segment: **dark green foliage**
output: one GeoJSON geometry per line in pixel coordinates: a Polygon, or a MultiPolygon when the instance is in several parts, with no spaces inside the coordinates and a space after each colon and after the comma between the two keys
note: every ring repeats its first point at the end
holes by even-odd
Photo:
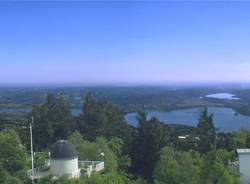
{"type": "Polygon", "coordinates": [[[225,149],[229,151],[234,151],[236,148],[236,144],[233,137],[231,133],[218,133],[217,136],[216,144],[217,149],[225,149]]]}
{"type": "Polygon", "coordinates": [[[107,118],[101,104],[98,104],[92,96],[91,94],[87,94],[85,98],[85,101],[83,106],[82,113],[80,117],[80,128],[81,132],[85,134],[88,138],[93,140],[99,135],[104,135],[105,131],[105,125],[107,121],[107,118]]]}
{"type": "Polygon", "coordinates": [[[174,145],[176,149],[183,151],[197,150],[199,140],[198,142],[197,137],[188,136],[184,139],[178,138],[177,139],[173,144],[174,145]]]}
{"type": "Polygon", "coordinates": [[[147,121],[146,118],[146,113],[144,112],[139,112],[138,115],[138,122],[137,133],[133,147],[132,158],[132,167],[133,171],[139,174],[148,179],[151,179],[153,172],[155,164],[159,156],[158,153],[162,147],[167,145],[168,141],[168,129],[166,125],[162,123],[156,118],[152,118],[151,120],[147,121]]]}
{"type": "Polygon", "coordinates": [[[233,171],[228,165],[228,159],[231,159],[232,155],[233,154],[225,150],[217,150],[219,151],[212,150],[205,155],[201,156],[196,153],[184,152],[180,152],[173,149],[173,148],[166,147],[161,150],[160,158],[157,164],[154,175],[155,184],[180,184],[178,183],[187,184],[201,184],[199,183],[208,184],[240,184],[240,179],[239,174],[233,171]]]}
{"type": "Polygon", "coordinates": [[[79,126],[80,132],[86,136],[89,140],[93,140],[99,136],[103,136],[107,138],[118,137],[122,138],[126,143],[127,144],[131,143],[131,135],[132,131],[131,129],[124,120],[124,115],[120,109],[116,106],[108,102],[99,102],[94,99],[93,97],[90,93],[86,95],[85,100],[83,107],[82,112],[79,119],[79,126]]]}
{"type": "Polygon", "coordinates": [[[78,156],[80,160],[100,160],[104,159],[105,165],[105,169],[107,172],[112,171],[116,171],[118,167],[118,158],[116,154],[109,148],[109,143],[105,138],[101,137],[98,138],[94,141],[90,141],[92,142],[83,139],[83,137],[77,131],[70,136],[70,142],[75,145],[78,152],[78,156]],[[105,155],[102,159],[101,154],[102,153],[106,154],[105,155]]]}
{"type": "Polygon", "coordinates": [[[246,147],[246,140],[249,134],[249,132],[247,130],[241,129],[237,131],[232,133],[232,135],[233,143],[235,144],[235,148],[242,148],[246,147]]]}
{"type": "Polygon", "coordinates": [[[229,151],[234,151],[238,148],[250,148],[250,132],[244,129],[240,129],[240,130],[234,132],[228,133],[218,133],[217,136],[217,147],[222,149],[226,149],[229,151]]]}
{"type": "Polygon", "coordinates": [[[185,125],[180,125],[170,124],[169,126],[168,124],[169,130],[169,141],[173,147],[177,149],[178,150],[183,151],[198,150],[198,128],[185,125]],[[178,137],[180,136],[184,136],[185,138],[186,139],[182,139],[178,137]]]}
{"type": "Polygon", "coordinates": [[[66,177],[62,177],[56,180],[54,180],[50,177],[43,178],[43,179],[37,182],[37,184],[147,184],[140,180],[133,181],[129,178],[128,177],[123,175],[116,172],[110,172],[106,174],[104,174],[94,173],[90,178],[82,177],[78,179],[71,179],[71,180],[66,177]]]}
{"type": "Polygon", "coordinates": [[[214,147],[216,143],[215,141],[216,137],[216,134],[215,129],[213,123],[213,117],[212,113],[211,115],[208,114],[208,110],[207,107],[206,107],[201,115],[201,116],[197,125],[199,133],[199,149],[201,153],[205,153],[212,149],[212,147],[214,147]]]}
{"type": "Polygon", "coordinates": [[[35,148],[41,149],[50,146],[59,139],[67,139],[67,138],[70,134],[74,125],[73,119],[71,113],[71,109],[70,105],[63,95],[61,95],[57,97],[49,94],[47,97],[46,103],[36,106],[34,106],[32,111],[31,114],[34,118],[34,123],[33,128],[34,136],[35,148]]]}
{"type": "Polygon", "coordinates": [[[38,184],[85,184],[85,182],[82,182],[78,180],[72,179],[68,179],[68,177],[64,176],[63,176],[58,179],[53,179],[53,177],[52,176],[48,176],[46,177],[41,179],[36,182],[38,184]]]}
{"type": "Polygon", "coordinates": [[[36,105],[46,102],[46,93],[57,94],[63,92],[68,98],[74,109],[75,108],[80,108],[81,107],[84,96],[87,92],[91,92],[98,100],[105,101],[109,101],[113,103],[117,104],[126,112],[135,112],[141,109],[144,104],[147,109],[170,110],[177,108],[190,107],[212,104],[216,105],[220,104],[216,101],[215,103],[209,103],[204,100],[197,99],[201,96],[208,94],[219,92],[221,91],[221,89],[203,88],[178,88],[173,91],[173,87],[140,86],[134,87],[102,87],[75,87],[53,88],[32,88],[0,89],[0,108],[17,107],[23,108],[28,107],[32,107],[35,103],[36,105]]]}
{"type": "Polygon", "coordinates": [[[248,134],[246,138],[246,147],[249,148],[250,148],[250,135],[248,134]]]}
{"type": "Polygon", "coordinates": [[[228,160],[231,156],[231,153],[230,153],[225,150],[221,150],[215,151],[217,150],[212,150],[203,156],[203,160],[201,170],[202,171],[202,175],[201,176],[204,184],[209,184],[213,183],[222,184],[228,183],[226,184],[240,184],[240,179],[239,174],[232,170],[228,165],[228,160]]]}
{"type": "MultiPolygon", "coordinates": [[[[161,184],[239,184],[239,175],[229,168],[228,161],[235,158],[235,148],[250,146],[249,132],[242,130],[231,133],[221,133],[216,136],[212,115],[208,114],[207,109],[205,109],[200,118],[197,127],[191,127],[180,125],[166,125],[162,123],[156,118],[148,120],[145,112],[141,111],[138,114],[138,120],[139,124],[137,128],[133,128],[127,125],[123,118],[124,114],[118,107],[108,102],[98,101],[90,94],[85,97],[82,113],[79,117],[72,117],[70,104],[61,94],[60,96],[48,95],[45,103],[35,106],[31,112],[28,122],[33,114],[35,122],[33,130],[35,141],[35,148],[45,153],[35,155],[35,166],[39,166],[43,164],[51,145],[58,139],[69,139],[76,147],[78,154],[80,160],[104,160],[105,164],[105,171],[101,173],[94,173],[90,178],[82,177],[78,179],[70,180],[65,176],[55,180],[50,176],[38,181],[37,184],[146,184],[145,179],[148,183],[161,184]],[[178,139],[179,135],[188,135],[186,139],[178,139]],[[101,156],[102,151],[106,156],[101,156]],[[200,141],[196,138],[199,137],[200,141]]],[[[24,146],[21,142],[16,132],[12,131],[0,133],[0,183],[7,184],[15,183],[20,184],[25,183],[30,184],[27,180],[26,176],[28,159],[26,154],[26,150],[24,146]]],[[[28,129],[21,129],[16,127],[27,147],[29,150],[29,134],[28,129]]],[[[190,95],[195,95],[190,92],[190,95]]]]}
{"type": "Polygon", "coordinates": [[[28,158],[27,156],[25,147],[21,144],[20,138],[14,130],[8,130],[10,131],[0,133],[0,183],[2,184],[21,183],[26,179],[27,163],[28,158]]]}
{"type": "Polygon", "coordinates": [[[176,151],[172,148],[168,147],[164,147],[161,151],[160,154],[160,158],[157,164],[156,168],[154,172],[154,179],[156,184],[199,184],[201,183],[200,174],[200,165],[201,161],[199,156],[195,156],[188,152],[182,152],[176,151]]]}
{"type": "Polygon", "coordinates": [[[14,130],[11,130],[5,133],[0,133],[0,152],[1,164],[4,169],[10,174],[14,176],[18,175],[20,171],[26,167],[27,165],[27,158],[26,151],[25,147],[23,147],[19,138],[17,134],[14,130]]]}
{"type": "Polygon", "coordinates": [[[130,155],[125,152],[125,146],[126,146],[123,140],[119,138],[115,137],[109,141],[109,147],[116,155],[118,159],[117,162],[118,162],[118,166],[121,171],[125,171],[127,172],[131,165],[131,160],[130,155]]]}

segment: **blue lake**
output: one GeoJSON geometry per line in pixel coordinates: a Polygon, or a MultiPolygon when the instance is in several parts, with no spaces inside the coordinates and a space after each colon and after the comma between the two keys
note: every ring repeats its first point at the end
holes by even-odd
{"type": "MultiPolygon", "coordinates": [[[[208,107],[208,109],[209,113],[213,113],[214,115],[214,121],[215,127],[219,129],[219,131],[232,131],[237,130],[241,128],[244,128],[250,130],[250,116],[246,116],[239,114],[235,114],[234,110],[230,108],[214,107],[208,107]]],[[[196,126],[198,122],[200,115],[204,109],[205,108],[187,108],[189,109],[178,110],[174,110],[169,112],[153,111],[148,111],[148,119],[153,118],[151,117],[156,117],[163,122],[169,124],[181,124],[185,125],[196,126]]],[[[130,124],[137,127],[136,113],[128,113],[125,117],[126,121],[130,124]]]]}
{"type": "MultiPolygon", "coordinates": [[[[250,116],[246,116],[239,114],[236,115],[234,110],[230,108],[218,107],[208,107],[209,112],[214,114],[214,121],[215,127],[219,129],[219,131],[232,131],[237,130],[241,128],[244,128],[250,130],[250,116]]],[[[203,108],[187,108],[189,109],[175,110],[169,112],[157,111],[148,111],[148,119],[152,118],[153,116],[158,117],[161,121],[166,123],[169,124],[181,124],[193,126],[196,126],[197,123],[201,113],[203,110],[203,108]]],[[[136,113],[129,113],[125,116],[125,119],[130,125],[137,126],[136,113]]],[[[0,113],[3,112],[30,112],[31,110],[32,109],[26,108],[21,108],[23,109],[17,108],[13,108],[11,109],[0,109],[0,113]]],[[[82,109],[72,109],[72,114],[77,117],[80,113],[82,109]]]]}
{"type": "Polygon", "coordinates": [[[214,93],[216,94],[212,94],[206,95],[206,97],[211,98],[222,99],[233,100],[237,100],[241,99],[237,97],[233,94],[229,93],[214,93]]]}

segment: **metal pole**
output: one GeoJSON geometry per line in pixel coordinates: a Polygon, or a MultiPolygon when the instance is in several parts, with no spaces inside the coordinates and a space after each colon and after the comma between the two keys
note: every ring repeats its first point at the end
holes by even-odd
{"type": "Polygon", "coordinates": [[[31,155],[32,169],[32,177],[31,178],[33,183],[34,169],[34,162],[33,147],[33,141],[32,130],[32,126],[34,119],[32,115],[31,119],[32,117],[32,122],[30,124],[30,134],[31,148],[31,155]]]}

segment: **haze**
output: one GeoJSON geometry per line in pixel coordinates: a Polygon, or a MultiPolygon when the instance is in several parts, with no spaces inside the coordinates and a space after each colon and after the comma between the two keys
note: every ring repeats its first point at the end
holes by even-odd
{"type": "Polygon", "coordinates": [[[30,2],[0,2],[0,84],[102,84],[125,83],[133,84],[140,83],[150,83],[189,82],[250,82],[250,2],[122,2],[30,2]]]}

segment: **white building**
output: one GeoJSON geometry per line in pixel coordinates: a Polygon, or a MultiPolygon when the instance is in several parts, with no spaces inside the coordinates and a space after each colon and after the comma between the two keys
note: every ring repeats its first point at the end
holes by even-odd
{"type": "Polygon", "coordinates": [[[65,140],[60,140],[55,143],[52,147],[51,152],[51,157],[49,161],[44,165],[33,170],[32,169],[28,171],[28,175],[30,179],[37,179],[50,175],[52,175],[56,177],[59,177],[63,175],[67,175],[70,178],[74,178],[78,177],[83,173],[87,176],[91,175],[93,171],[98,172],[103,170],[104,168],[104,162],[102,161],[78,161],[78,157],[74,145],[65,140]]]}
{"type": "Polygon", "coordinates": [[[67,141],[63,140],[60,140],[54,144],[51,151],[50,168],[50,172],[52,175],[61,176],[66,174],[71,176],[72,177],[78,177],[80,174],[78,167],[78,159],[75,148],[72,144],[67,141]]]}
{"type": "Polygon", "coordinates": [[[241,175],[241,183],[244,184],[249,184],[250,182],[250,149],[237,149],[237,151],[239,159],[239,171],[241,175]]]}

